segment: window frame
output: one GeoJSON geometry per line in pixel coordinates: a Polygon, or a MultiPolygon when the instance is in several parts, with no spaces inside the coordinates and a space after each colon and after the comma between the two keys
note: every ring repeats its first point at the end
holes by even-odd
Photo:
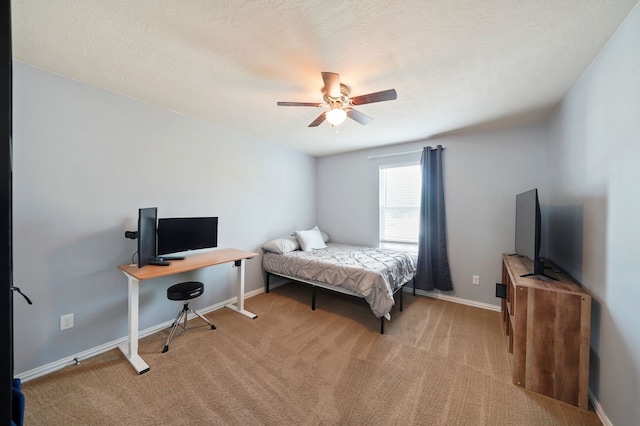
{"type": "MultiPolygon", "coordinates": [[[[383,170],[388,169],[411,167],[417,167],[420,173],[420,161],[410,161],[408,162],[394,163],[379,165],[378,170],[378,243],[380,248],[387,248],[404,250],[417,254],[418,249],[419,229],[417,229],[415,240],[397,239],[390,239],[385,237],[384,227],[385,209],[389,208],[384,205],[385,191],[386,190],[383,177],[383,170]]],[[[419,219],[420,207],[420,196],[419,194],[417,206],[413,207],[407,206],[403,209],[415,210],[419,219]]],[[[417,183],[419,192],[421,189],[421,178],[417,183]]]]}

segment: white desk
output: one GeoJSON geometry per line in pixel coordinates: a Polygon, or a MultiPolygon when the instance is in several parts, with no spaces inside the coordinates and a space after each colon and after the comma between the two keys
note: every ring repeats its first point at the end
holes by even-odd
{"type": "Polygon", "coordinates": [[[117,266],[128,277],[128,341],[119,347],[139,375],[147,372],[150,368],[138,353],[139,313],[139,282],[145,280],[191,271],[198,269],[221,264],[233,262],[237,268],[237,305],[229,304],[225,306],[252,319],[257,318],[255,314],[244,310],[244,260],[253,258],[259,254],[235,249],[221,249],[202,253],[188,255],[185,260],[172,261],[170,266],[161,266],[149,265],[139,268],[135,265],[126,264],[117,266]]]}

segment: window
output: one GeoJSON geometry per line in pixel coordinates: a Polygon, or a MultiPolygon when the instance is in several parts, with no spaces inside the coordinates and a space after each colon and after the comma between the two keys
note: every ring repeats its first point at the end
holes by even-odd
{"type": "Polygon", "coordinates": [[[421,172],[419,164],[409,165],[381,166],[379,170],[380,232],[380,248],[400,248],[417,253],[418,246],[421,179],[421,172]]]}

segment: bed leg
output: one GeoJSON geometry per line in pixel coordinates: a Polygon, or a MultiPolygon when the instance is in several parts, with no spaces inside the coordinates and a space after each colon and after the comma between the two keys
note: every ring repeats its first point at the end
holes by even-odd
{"type": "Polygon", "coordinates": [[[270,275],[267,271],[266,276],[266,280],[265,285],[266,289],[266,293],[269,293],[269,277],[270,275]]]}
{"type": "Polygon", "coordinates": [[[416,282],[415,275],[412,280],[413,284],[413,296],[417,295],[416,294],[416,282]]]}
{"type": "Polygon", "coordinates": [[[399,291],[399,309],[401,313],[403,310],[403,295],[404,291],[402,286],[399,291]]]}
{"type": "Polygon", "coordinates": [[[384,334],[384,317],[381,317],[380,320],[381,321],[380,324],[380,334],[384,334]]]}
{"type": "Polygon", "coordinates": [[[316,286],[312,286],[312,310],[315,310],[316,306],[316,286]]]}

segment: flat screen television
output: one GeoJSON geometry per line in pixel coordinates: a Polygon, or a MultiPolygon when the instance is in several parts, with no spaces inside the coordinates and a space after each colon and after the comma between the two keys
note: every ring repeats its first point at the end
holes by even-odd
{"type": "Polygon", "coordinates": [[[217,247],[218,229],[218,217],[185,217],[181,218],[162,218],[158,220],[158,239],[157,252],[158,256],[200,249],[217,247]]]}
{"type": "Polygon", "coordinates": [[[529,274],[522,275],[525,276],[537,275],[546,276],[544,273],[545,270],[544,261],[540,256],[542,226],[541,213],[537,189],[533,189],[516,195],[516,218],[515,241],[515,250],[517,255],[526,257],[534,262],[529,274]]]}
{"type": "Polygon", "coordinates": [[[138,251],[138,267],[141,268],[153,262],[156,258],[156,251],[157,235],[156,231],[157,215],[157,210],[156,206],[151,208],[139,208],[138,225],[138,237],[137,241],[138,251]]]}

